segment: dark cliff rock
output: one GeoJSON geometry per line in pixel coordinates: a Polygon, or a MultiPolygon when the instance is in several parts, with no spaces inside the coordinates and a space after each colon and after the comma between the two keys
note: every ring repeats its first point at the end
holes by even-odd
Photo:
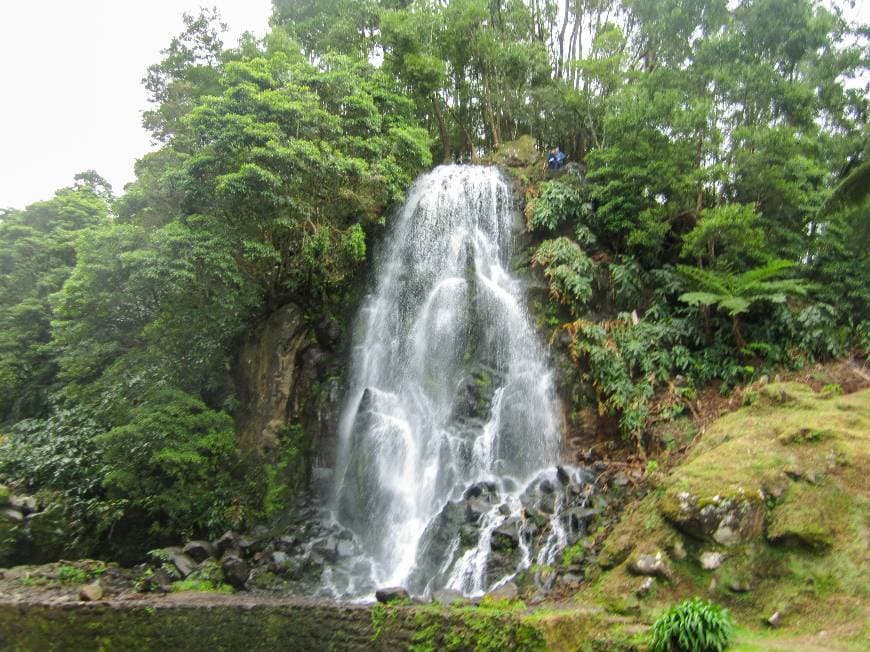
{"type": "Polygon", "coordinates": [[[233,371],[234,385],[239,404],[236,420],[237,437],[242,451],[266,457],[273,457],[280,446],[282,437],[291,425],[301,426],[303,434],[301,444],[304,450],[307,472],[314,466],[329,467],[334,464],[335,440],[340,403],[341,331],[334,321],[325,321],[315,327],[306,322],[302,309],[293,304],[287,304],[276,311],[251,332],[239,347],[233,371]]]}

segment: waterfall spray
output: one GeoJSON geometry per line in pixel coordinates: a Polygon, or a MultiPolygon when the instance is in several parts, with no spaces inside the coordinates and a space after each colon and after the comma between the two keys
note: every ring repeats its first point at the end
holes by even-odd
{"type": "Polygon", "coordinates": [[[340,446],[334,500],[335,519],[355,533],[369,563],[358,564],[359,572],[369,576],[355,586],[415,583],[425,591],[449,585],[466,593],[481,592],[500,578],[486,578],[487,557],[493,530],[510,518],[521,517],[520,493],[539,473],[557,462],[560,432],[551,374],[526,308],[522,284],[508,269],[518,223],[509,185],[495,167],[442,166],[416,181],[393,227],[378,265],[376,286],[363,305],[355,334],[348,395],[340,426],[340,446]],[[499,496],[473,517],[480,523],[480,535],[471,551],[453,534],[442,548],[433,542],[434,523],[450,501],[457,501],[478,483],[488,483],[499,496]],[[421,569],[434,565],[431,574],[421,569]]]}

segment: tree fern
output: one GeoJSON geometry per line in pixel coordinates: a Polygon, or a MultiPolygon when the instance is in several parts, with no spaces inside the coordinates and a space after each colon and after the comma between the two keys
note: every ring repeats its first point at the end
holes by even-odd
{"type": "Polygon", "coordinates": [[[805,296],[811,286],[802,280],[790,278],[776,278],[793,269],[795,263],[785,260],[773,260],[763,265],[735,275],[727,266],[714,270],[682,265],[678,267],[679,272],[694,286],[695,290],[681,294],[679,299],[687,304],[714,307],[728,314],[732,319],[732,328],[738,348],[745,348],[745,342],[742,336],[739,315],[746,313],[754,304],[764,301],[775,303],[783,303],[791,296],[805,296]]]}

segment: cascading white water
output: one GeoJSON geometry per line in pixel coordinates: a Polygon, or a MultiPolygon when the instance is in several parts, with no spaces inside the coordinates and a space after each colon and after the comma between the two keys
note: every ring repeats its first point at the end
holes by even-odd
{"type": "MultiPolygon", "coordinates": [[[[336,518],[354,532],[371,563],[363,565],[371,586],[404,584],[418,563],[418,549],[423,532],[450,499],[456,499],[473,482],[510,478],[518,490],[540,470],[556,464],[560,435],[551,376],[524,303],[522,283],[507,270],[517,223],[509,186],[495,167],[442,166],[416,181],[392,231],[377,271],[377,285],[361,311],[353,348],[349,392],[340,427],[340,446],[335,499],[336,518]]],[[[482,543],[457,563],[448,582],[467,592],[480,590],[480,573],[492,529],[507,518],[494,509],[482,519],[482,543]]],[[[446,574],[459,545],[452,541],[447,559],[434,560],[446,574]]]]}

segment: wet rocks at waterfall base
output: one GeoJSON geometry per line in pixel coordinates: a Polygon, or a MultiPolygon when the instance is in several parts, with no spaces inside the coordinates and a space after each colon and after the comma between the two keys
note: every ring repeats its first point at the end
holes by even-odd
{"type": "Polygon", "coordinates": [[[470,486],[455,500],[449,501],[427,527],[419,546],[416,566],[411,575],[409,585],[413,593],[428,595],[445,588],[476,596],[494,590],[514,580],[546,592],[555,581],[555,572],[541,572],[552,568],[565,548],[574,544],[585,534],[587,524],[599,511],[588,506],[593,493],[588,474],[580,469],[558,467],[543,471],[520,490],[511,479],[478,482],[470,486]]]}

